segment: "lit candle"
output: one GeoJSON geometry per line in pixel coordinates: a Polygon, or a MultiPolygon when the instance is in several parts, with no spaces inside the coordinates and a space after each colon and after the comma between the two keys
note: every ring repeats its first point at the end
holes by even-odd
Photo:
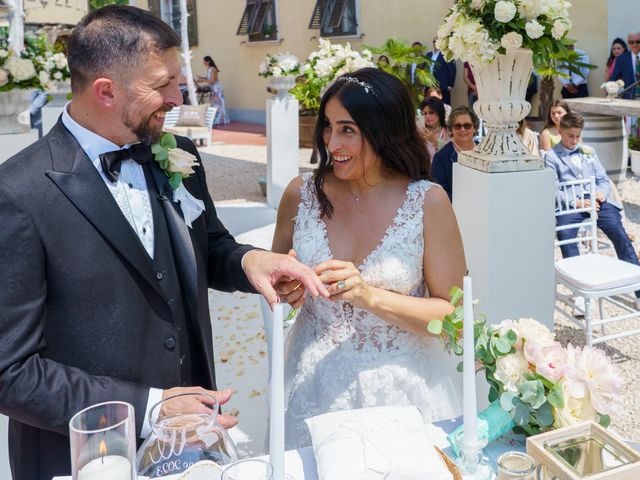
{"type": "Polygon", "coordinates": [[[464,430],[464,447],[470,447],[475,446],[477,442],[477,411],[476,404],[475,361],[474,322],[473,307],[472,282],[470,276],[465,276],[463,280],[463,308],[464,312],[463,327],[463,378],[464,430]]]}
{"type": "Polygon", "coordinates": [[[131,480],[131,464],[128,459],[122,456],[114,455],[103,456],[92,460],[79,470],[77,480],[131,480]]]}
{"type": "Polygon", "coordinates": [[[273,480],[284,480],[284,360],[284,340],[283,327],[284,317],[283,304],[277,303],[274,307],[273,314],[271,342],[272,340],[271,353],[271,393],[270,416],[270,461],[273,467],[273,480]]]}

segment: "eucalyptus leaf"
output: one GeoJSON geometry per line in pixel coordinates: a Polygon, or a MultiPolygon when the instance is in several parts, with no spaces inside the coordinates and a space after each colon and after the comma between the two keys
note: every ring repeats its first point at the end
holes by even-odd
{"type": "Polygon", "coordinates": [[[598,422],[602,427],[607,428],[609,425],[611,420],[609,415],[603,414],[598,414],[598,422]]]}
{"type": "Polygon", "coordinates": [[[164,133],[161,138],[160,141],[160,145],[163,147],[167,148],[172,149],[177,147],[177,142],[173,134],[169,133],[164,133]]]}
{"type": "Polygon", "coordinates": [[[509,341],[501,337],[492,337],[491,343],[492,343],[494,349],[501,354],[506,355],[511,351],[512,345],[509,341]]]}
{"type": "Polygon", "coordinates": [[[530,413],[530,407],[521,401],[517,401],[514,409],[511,413],[512,418],[517,425],[524,426],[529,423],[530,413]]]}
{"type": "Polygon", "coordinates": [[[461,360],[459,363],[458,361],[457,367],[457,371],[460,373],[464,372],[463,371],[463,363],[461,360]]]}
{"type": "Polygon", "coordinates": [[[442,320],[436,319],[432,319],[434,320],[429,321],[427,325],[427,328],[428,332],[434,335],[438,335],[442,332],[442,328],[443,324],[442,320]]]}
{"type": "Polygon", "coordinates": [[[544,392],[544,387],[539,380],[535,380],[531,381],[525,381],[520,383],[517,388],[522,401],[530,405],[534,410],[539,408],[546,400],[544,392]]]}
{"type": "Polygon", "coordinates": [[[510,391],[505,391],[500,397],[500,405],[503,410],[509,412],[515,407],[517,395],[510,391]]]}
{"type": "Polygon", "coordinates": [[[450,303],[453,305],[457,305],[463,297],[463,291],[458,287],[455,286],[450,289],[449,293],[450,299],[451,297],[450,303]]]}
{"type": "Polygon", "coordinates": [[[548,427],[552,425],[554,421],[553,413],[551,406],[549,402],[544,402],[533,414],[533,415],[539,425],[543,427],[548,427]]]}
{"type": "Polygon", "coordinates": [[[564,400],[563,389],[560,384],[555,384],[550,390],[547,396],[549,402],[554,408],[560,409],[564,407],[564,400]]]}
{"type": "MultiPolygon", "coordinates": [[[[160,162],[168,160],[168,149],[164,148],[165,147],[160,147],[160,151],[159,149],[155,154],[154,152],[154,157],[156,161],[160,162]]],[[[167,167],[163,167],[164,170],[167,167]]]]}
{"type": "Polygon", "coordinates": [[[169,183],[171,187],[171,188],[175,190],[180,184],[182,180],[182,176],[179,172],[175,172],[173,173],[172,173],[169,179],[169,183]]]}

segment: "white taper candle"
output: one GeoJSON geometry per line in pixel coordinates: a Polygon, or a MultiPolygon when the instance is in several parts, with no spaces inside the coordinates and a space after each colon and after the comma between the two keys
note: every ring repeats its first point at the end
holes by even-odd
{"type": "Polygon", "coordinates": [[[284,473],[284,338],[283,329],[284,315],[283,304],[278,303],[274,306],[271,339],[272,343],[271,348],[271,392],[270,415],[270,436],[269,440],[270,452],[270,461],[273,467],[273,480],[284,480],[285,476],[284,473]]]}
{"type": "Polygon", "coordinates": [[[469,276],[465,276],[463,280],[463,308],[464,312],[463,327],[463,400],[464,408],[463,412],[464,416],[464,446],[469,447],[476,445],[477,441],[477,413],[476,398],[475,365],[474,319],[473,310],[472,281],[469,276]]]}

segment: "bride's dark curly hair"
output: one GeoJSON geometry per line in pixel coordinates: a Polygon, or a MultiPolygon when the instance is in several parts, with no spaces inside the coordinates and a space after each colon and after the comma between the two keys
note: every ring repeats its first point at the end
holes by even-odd
{"type": "Polygon", "coordinates": [[[325,126],[325,110],[327,102],[335,97],[348,112],[360,130],[364,138],[382,162],[383,166],[407,176],[413,181],[429,178],[430,159],[424,141],[418,133],[413,105],[409,94],[402,82],[394,76],[376,68],[366,68],[347,74],[340,77],[326,90],[321,100],[314,136],[314,147],[311,162],[318,161],[318,166],[313,179],[321,215],[331,217],[334,208],[323,189],[325,175],[333,169],[331,157],[322,137],[325,126]]]}

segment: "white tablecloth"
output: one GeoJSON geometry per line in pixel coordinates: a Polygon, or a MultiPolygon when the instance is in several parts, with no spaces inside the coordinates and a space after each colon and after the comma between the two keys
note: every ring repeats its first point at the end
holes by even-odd
{"type": "MultiPolygon", "coordinates": [[[[316,463],[312,447],[307,447],[296,450],[287,451],[285,455],[285,468],[287,480],[318,480],[316,463]]],[[[495,469],[495,461],[503,452],[511,450],[525,451],[525,437],[510,433],[491,443],[486,449],[485,452],[495,469]]],[[[447,434],[453,431],[460,424],[461,418],[442,421],[426,426],[434,444],[444,451],[451,458],[455,458],[447,439],[447,434]]],[[[71,477],[56,477],[52,480],[71,480],[71,477]]],[[[167,480],[175,479],[179,476],[162,477],[167,480]]],[[[141,480],[147,477],[137,477],[141,480]]]]}

